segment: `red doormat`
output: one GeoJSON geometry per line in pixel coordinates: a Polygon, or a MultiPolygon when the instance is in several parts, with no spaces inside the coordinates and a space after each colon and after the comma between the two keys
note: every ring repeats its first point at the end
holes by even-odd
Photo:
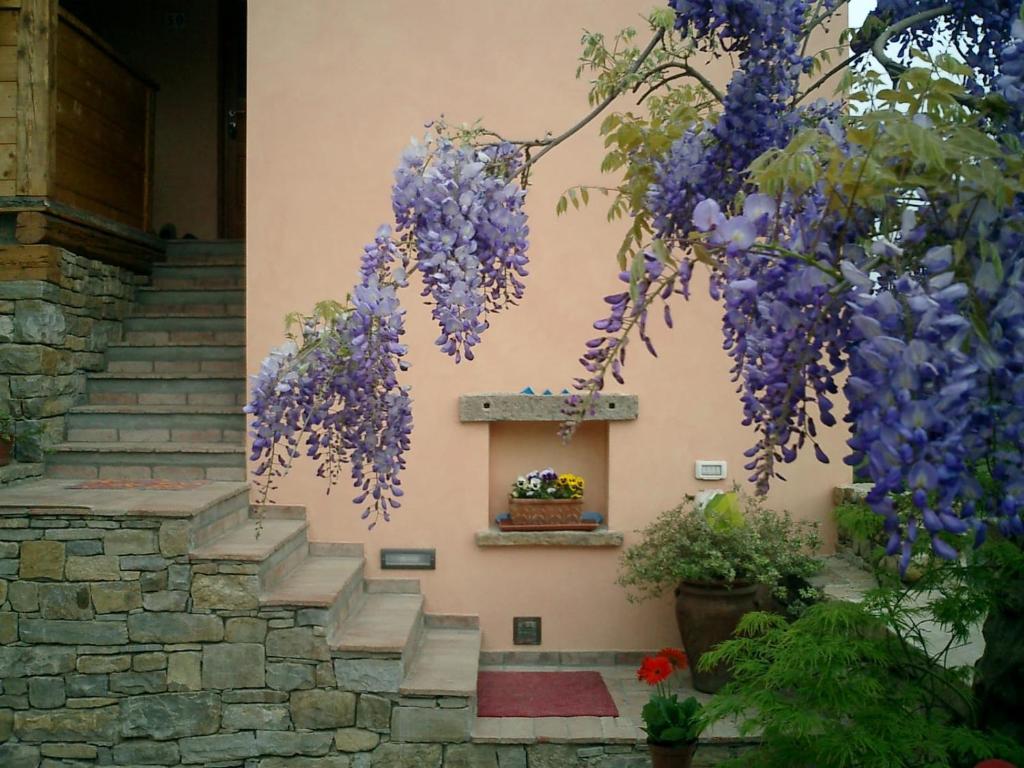
{"type": "Polygon", "coordinates": [[[70,489],[95,490],[159,490],[168,491],[189,490],[201,487],[208,484],[208,480],[184,481],[179,481],[155,479],[135,480],[103,479],[86,481],[69,486],[70,489]]]}
{"type": "Polygon", "coordinates": [[[522,672],[482,671],[478,673],[477,705],[479,717],[557,717],[602,716],[617,717],[619,713],[600,673],[591,671],[559,672],[522,672]]]}

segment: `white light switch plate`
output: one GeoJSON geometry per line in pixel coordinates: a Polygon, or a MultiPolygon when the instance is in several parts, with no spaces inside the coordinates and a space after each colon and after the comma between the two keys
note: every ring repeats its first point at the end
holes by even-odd
{"type": "Polygon", "coordinates": [[[708,481],[715,480],[724,480],[727,476],[727,462],[724,460],[697,460],[695,463],[695,477],[700,480],[704,480],[708,481]]]}

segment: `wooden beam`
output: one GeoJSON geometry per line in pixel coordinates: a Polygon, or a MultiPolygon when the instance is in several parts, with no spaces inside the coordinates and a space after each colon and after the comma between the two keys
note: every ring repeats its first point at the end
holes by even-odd
{"type": "Polygon", "coordinates": [[[17,37],[18,61],[17,126],[17,190],[20,195],[50,196],[56,158],[55,121],[56,97],[56,81],[55,74],[58,21],[58,0],[22,0],[17,37]]]}
{"type": "Polygon", "coordinates": [[[0,281],[29,280],[45,281],[59,285],[61,276],[59,260],[61,250],[47,245],[15,246],[0,246],[0,281]]]}
{"type": "Polygon", "coordinates": [[[105,263],[123,267],[139,272],[148,271],[154,253],[111,234],[60,218],[48,212],[24,211],[16,215],[15,240],[22,245],[48,244],[61,247],[79,255],[100,260],[105,263]]]}

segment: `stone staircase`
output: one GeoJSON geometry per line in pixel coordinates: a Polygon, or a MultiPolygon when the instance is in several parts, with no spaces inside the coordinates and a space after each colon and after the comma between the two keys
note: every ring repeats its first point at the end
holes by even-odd
{"type": "Polygon", "coordinates": [[[55,446],[47,459],[46,474],[51,477],[91,479],[245,480],[244,417],[239,407],[245,402],[245,352],[244,243],[236,241],[177,241],[168,245],[166,261],[154,266],[150,285],[138,289],[132,314],[124,323],[123,340],[110,346],[106,352],[107,370],[87,376],[87,404],[72,409],[67,416],[66,441],[55,446]]]}
{"type": "MultiPolygon", "coordinates": [[[[247,491],[238,495],[236,504],[223,504],[212,514],[197,518],[190,540],[190,560],[196,570],[192,586],[193,608],[223,611],[254,610],[272,621],[278,610],[282,616],[296,615],[298,624],[313,627],[321,645],[304,649],[311,658],[332,662],[335,684],[343,691],[400,697],[392,710],[391,737],[392,742],[469,742],[476,715],[475,700],[481,641],[478,616],[426,614],[417,579],[365,578],[363,545],[308,542],[305,510],[300,507],[249,507],[247,491]],[[199,574],[206,566],[211,575],[199,574]]],[[[289,646],[309,640],[267,639],[267,659],[304,655],[302,650],[289,646]]],[[[309,671],[283,668],[274,671],[284,677],[309,671]]]]}

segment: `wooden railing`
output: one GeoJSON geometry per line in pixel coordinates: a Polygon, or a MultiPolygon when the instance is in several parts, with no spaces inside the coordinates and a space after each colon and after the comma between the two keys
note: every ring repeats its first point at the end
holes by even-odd
{"type": "Polygon", "coordinates": [[[124,62],[111,48],[74,17],[58,7],[56,0],[0,0],[0,196],[45,198],[146,232],[150,227],[155,85],[124,62]]]}

